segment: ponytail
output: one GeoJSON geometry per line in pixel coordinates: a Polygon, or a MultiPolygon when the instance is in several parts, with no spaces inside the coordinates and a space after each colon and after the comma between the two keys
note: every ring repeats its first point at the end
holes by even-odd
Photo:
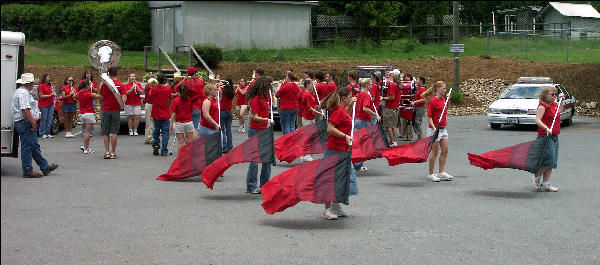
{"type": "Polygon", "coordinates": [[[350,90],[344,87],[342,87],[333,92],[328,95],[321,101],[320,108],[323,109],[330,111],[334,108],[341,105],[341,98],[345,96],[349,96],[350,94],[350,90]]]}

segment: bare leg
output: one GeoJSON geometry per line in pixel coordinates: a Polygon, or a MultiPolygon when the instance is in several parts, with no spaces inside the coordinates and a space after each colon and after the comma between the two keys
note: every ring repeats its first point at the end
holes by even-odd
{"type": "Polygon", "coordinates": [[[103,135],[104,144],[105,148],[105,152],[108,153],[109,153],[109,148],[110,140],[109,135],[105,135],[107,134],[103,135]]]}
{"type": "Polygon", "coordinates": [[[395,128],[386,128],[388,132],[388,134],[390,138],[390,144],[397,141],[396,140],[395,128]]]}
{"type": "Polygon", "coordinates": [[[133,115],[129,115],[131,116],[128,116],[128,129],[130,132],[133,128],[134,119],[133,115]]]}
{"type": "Polygon", "coordinates": [[[183,147],[185,143],[184,138],[184,133],[176,133],[176,135],[178,143],[178,149],[176,150],[180,150],[183,147]]]}
{"type": "Polygon", "coordinates": [[[138,125],[139,127],[139,115],[133,115],[133,125],[132,129],[136,131],[137,131],[138,125]]]}
{"type": "Polygon", "coordinates": [[[73,123],[73,119],[74,113],[70,112],[65,112],[65,131],[68,132],[72,132],[73,123]]]}
{"type": "Polygon", "coordinates": [[[546,182],[549,181],[553,168],[549,167],[550,168],[542,168],[545,169],[543,173],[543,177],[542,181],[546,182]]]}
{"type": "Polygon", "coordinates": [[[439,144],[441,148],[441,152],[439,160],[439,173],[444,172],[445,172],[445,165],[447,158],[448,150],[448,146],[449,144],[448,139],[443,138],[443,139],[440,140],[439,144]]]}
{"type": "Polygon", "coordinates": [[[85,149],[89,148],[90,136],[93,125],[92,123],[85,123],[85,133],[83,137],[84,137],[84,147],[85,149]]]}
{"type": "Polygon", "coordinates": [[[112,141],[111,145],[112,149],[112,153],[114,154],[116,153],[117,139],[117,134],[111,134],[112,141]]]}
{"type": "Polygon", "coordinates": [[[423,138],[423,134],[417,134],[418,140],[424,139],[423,138]]]}
{"type": "Polygon", "coordinates": [[[429,158],[429,175],[434,174],[435,161],[437,157],[437,156],[440,146],[439,142],[434,142],[432,148],[429,158]]]}
{"type": "Polygon", "coordinates": [[[189,132],[185,133],[185,136],[186,144],[192,142],[195,138],[195,133],[197,133],[197,130],[194,130],[194,132],[189,132]]]}

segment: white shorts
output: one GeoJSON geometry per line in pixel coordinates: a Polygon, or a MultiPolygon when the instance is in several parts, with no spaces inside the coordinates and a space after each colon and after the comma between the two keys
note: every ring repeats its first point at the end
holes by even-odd
{"type": "MultiPolygon", "coordinates": [[[[439,130],[439,133],[437,139],[434,141],[439,141],[443,138],[448,139],[448,135],[447,128],[443,128],[439,130]]],[[[427,137],[432,136],[435,132],[432,128],[427,128],[427,137]]]]}
{"type": "Polygon", "coordinates": [[[178,122],[175,122],[174,125],[174,132],[177,133],[190,133],[195,131],[192,120],[189,122],[182,123],[178,122]]]}
{"type": "Polygon", "coordinates": [[[95,124],[96,122],[96,118],[94,113],[82,113],[84,114],[80,114],[80,118],[81,122],[85,124],[88,123],[95,124]]]}
{"type": "Polygon", "coordinates": [[[309,124],[315,123],[315,119],[310,120],[303,118],[302,119],[302,125],[304,126],[311,125],[309,124]]]}
{"type": "Polygon", "coordinates": [[[126,116],[137,115],[139,116],[141,112],[141,106],[139,105],[125,105],[124,107],[124,111],[126,116]]]}
{"type": "Polygon", "coordinates": [[[236,105],[236,110],[238,110],[238,111],[242,109],[244,109],[244,111],[247,109],[248,105],[238,105],[237,107],[236,105]]]}

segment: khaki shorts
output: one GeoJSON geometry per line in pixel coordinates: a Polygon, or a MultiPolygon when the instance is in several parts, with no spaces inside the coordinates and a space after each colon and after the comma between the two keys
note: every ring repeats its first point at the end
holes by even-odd
{"type": "Polygon", "coordinates": [[[119,133],[120,125],[120,111],[102,111],[101,124],[102,132],[104,135],[117,134],[119,133]]]}
{"type": "Polygon", "coordinates": [[[80,119],[83,124],[90,124],[88,123],[95,124],[96,122],[96,118],[94,113],[82,113],[84,114],[80,114],[80,119]]]}
{"type": "Polygon", "coordinates": [[[189,122],[182,123],[178,122],[175,122],[174,125],[174,132],[177,133],[190,133],[195,131],[192,120],[189,122]]]}
{"type": "Polygon", "coordinates": [[[383,108],[382,126],[386,128],[394,128],[398,126],[398,110],[396,109],[391,109],[383,108]]]}
{"type": "Polygon", "coordinates": [[[141,112],[141,106],[139,105],[125,105],[124,108],[124,112],[126,116],[137,115],[139,116],[141,112]]]}

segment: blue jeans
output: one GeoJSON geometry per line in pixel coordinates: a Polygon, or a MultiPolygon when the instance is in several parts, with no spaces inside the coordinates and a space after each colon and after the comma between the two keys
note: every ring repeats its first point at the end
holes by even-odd
{"type": "Polygon", "coordinates": [[[32,124],[24,120],[20,120],[22,121],[15,122],[14,125],[15,130],[20,137],[21,145],[21,152],[22,172],[25,176],[25,174],[29,174],[33,172],[32,159],[34,160],[43,173],[49,169],[49,165],[42,155],[40,147],[38,143],[37,134],[37,130],[31,132],[32,124]]]}
{"type": "MultiPolygon", "coordinates": [[[[257,189],[257,185],[258,163],[251,162],[248,169],[246,178],[247,190],[257,189]]],[[[260,187],[261,187],[268,182],[270,178],[271,168],[271,163],[262,163],[261,173],[260,178],[260,187]]],[[[249,128],[248,133],[248,139],[261,131],[259,130],[249,128]]],[[[271,128],[266,128],[269,129],[271,128]]]]}
{"type": "Polygon", "coordinates": [[[298,109],[295,109],[291,110],[280,110],[280,119],[283,135],[295,131],[296,119],[298,111],[298,109]]]}
{"type": "MultiPolygon", "coordinates": [[[[368,122],[366,121],[356,119],[355,121],[355,125],[354,129],[355,131],[359,129],[365,128],[371,125],[371,121],[368,122]]],[[[361,162],[353,164],[354,169],[359,169],[363,166],[363,162],[361,162]]]]}
{"type": "Polygon", "coordinates": [[[152,134],[153,136],[153,146],[161,146],[161,155],[164,155],[168,153],[168,144],[170,132],[169,131],[170,127],[170,123],[169,119],[161,120],[153,119],[154,125],[154,130],[152,134]],[[160,133],[162,136],[162,146],[159,136],[160,133]]]}
{"type": "Polygon", "coordinates": [[[211,135],[218,131],[218,130],[211,129],[203,126],[199,124],[198,133],[199,138],[202,137],[206,136],[211,135]]]}
{"type": "Polygon", "coordinates": [[[42,135],[50,135],[50,128],[52,123],[54,110],[54,105],[50,105],[52,106],[40,108],[41,115],[41,119],[40,123],[39,132],[42,135]]]}
{"type": "Polygon", "coordinates": [[[233,116],[231,111],[227,111],[221,110],[220,113],[221,122],[220,125],[223,130],[222,143],[223,151],[227,152],[233,148],[232,143],[232,133],[231,128],[233,116]]]}
{"type": "Polygon", "coordinates": [[[199,125],[201,117],[201,110],[199,109],[195,109],[194,107],[192,114],[192,119],[194,127],[194,128],[199,129],[199,125]]]}
{"type": "MultiPolygon", "coordinates": [[[[350,167],[350,180],[349,191],[349,195],[358,195],[357,180],[356,176],[355,171],[352,165],[350,167]]],[[[343,153],[346,153],[342,151],[325,149],[324,156],[325,157],[343,153]]]]}

